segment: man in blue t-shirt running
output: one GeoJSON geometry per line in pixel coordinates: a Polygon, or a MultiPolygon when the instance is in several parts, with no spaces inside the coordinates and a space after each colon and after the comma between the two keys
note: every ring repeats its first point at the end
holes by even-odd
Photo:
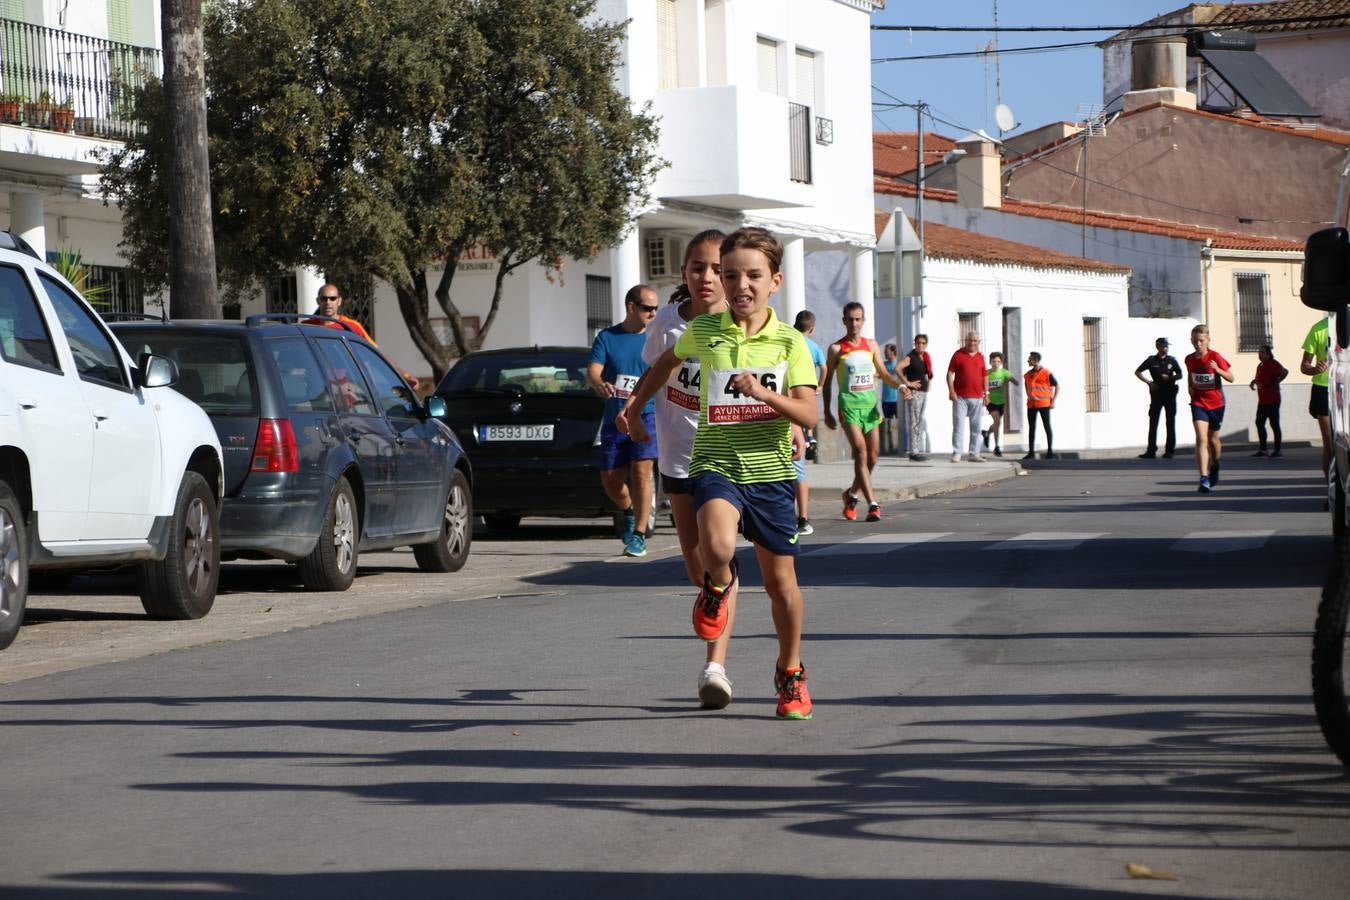
{"type": "Polygon", "coordinates": [[[623,321],[600,332],[595,339],[587,371],[588,383],[606,402],[600,435],[601,479],[605,492],[623,513],[623,524],[620,535],[626,556],[641,557],[646,555],[645,531],[653,499],[653,471],[658,452],[655,436],[654,401],[649,401],[642,411],[643,421],[652,440],[644,442],[635,441],[615,428],[615,419],[648,366],[643,357],[646,328],[659,309],[659,297],[649,285],[641,284],[630,289],[625,296],[625,317],[623,321]]]}

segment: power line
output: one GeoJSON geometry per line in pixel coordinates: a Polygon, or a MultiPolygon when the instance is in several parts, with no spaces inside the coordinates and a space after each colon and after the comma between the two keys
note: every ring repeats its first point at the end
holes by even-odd
{"type": "Polygon", "coordinates": [[[1022,47],[949,52],[947,53],[875,58],[870,61],[874,64],[904,61],[919,61],[979,57],[1002,54],[1045,52],[1066,49],[1079,49],[1098,45],[1096,41],[1086,41],[1022,47]]]}
{"type": "MultiPolygon", "coordinates": [[[[1127,31],[1152,31],[1182,28],[1195,28],[1214,27],[1214,23],[1141,25],[1136,23],[1127,25],[1053,26],[959,26],[933,25],[871,25],[871,31],[949,32],[1004,33],[1127,31]]],[[[1327,22],[1341,20],[1350,20],[1350,16],[1342,13],[1306,16],[1254,19],[1229,24],[1228,28],[1239,29],[1271,25],[1327,22]]]]}

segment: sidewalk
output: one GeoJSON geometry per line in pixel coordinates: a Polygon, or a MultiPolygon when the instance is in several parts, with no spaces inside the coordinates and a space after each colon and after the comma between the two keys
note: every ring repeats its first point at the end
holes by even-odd
{"type": "MultiPolygon", "coordinates": [[[[986,453],[983,463],[952,463],[948,455],[933,455],[923,463],[889,457],[881,458],[872,474],[874,492],[879,502],[903,501],[977,487],[1014,477],[1022,471],[1021,463],[1005,457],[1001,459],[986,453]]],[[[851,461],[807,464],[807,481],[812,502],[838,501],[842,492],[853,483],[853,466],[851,461]]]]}

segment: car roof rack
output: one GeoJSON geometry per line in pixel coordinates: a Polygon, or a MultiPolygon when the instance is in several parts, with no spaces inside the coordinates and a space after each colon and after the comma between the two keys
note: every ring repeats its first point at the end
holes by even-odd
{"type": "Polygon", "coordinates": [[[0,231],[0,249],[6,249],[21,252],[41,261],[41,257],[27,241],[17,234],[8,230],[0,231]]]}
{"type": "Polygon", "coordinates": [[[246,325],[252,327],[268,324],[284,323],[318,325],[325,326],[331,322],[349,333],[358,334],[355,330],[339,319],[318,314],[280,313],[252,314],[245,319],[246,325]]]}

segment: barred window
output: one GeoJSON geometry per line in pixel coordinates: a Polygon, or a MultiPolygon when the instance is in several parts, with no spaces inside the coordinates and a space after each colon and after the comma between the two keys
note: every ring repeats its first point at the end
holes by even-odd
{"type": "Polygon", "coordinates": [[[297,295],[298,291],[297,282],[294,272],[289,272],[279,277],[266,287],[266,309],[268,313],[299,313],[297,295]]]}
{"type": "Polygon", "coordinates": [[[1267,285],[1267,275],[1259,273],[1236,273],[1236,286],[1238,330],[1238,352],[1257,352],[1262,345],[1271,343],[1271,313],[1267,285]]]}
{"type": "Polygon", "coordinates": [[[1085,389],[1085,408],[1087,412],[1103,412],[1107,410],[1106,393],[1104,331],[1101,318],[1083,318],[1084,381],[1085,389]]]}
{"type": "Polygon", "coordinates": [[[981,317],[980,313],[958,313],[958,332],[957,339],[959,345],[963,345],[967,335],[973,332],[983,337],[981,326],[981,317]]]}
{"type": "Polygon", "coordinates": [[[144,290],[140,279],[127,268],[93,265],[86,265],[86,288],[106,286],[107,292],[93,304],[101,312],[144,313],[144,290]]]}
{"type": "Polygon", "coordinates": [[[610,277],[586,275],[587,328],[588,341],[592,341],[600,331],[612,324],[611,281],[610,277]]]}

